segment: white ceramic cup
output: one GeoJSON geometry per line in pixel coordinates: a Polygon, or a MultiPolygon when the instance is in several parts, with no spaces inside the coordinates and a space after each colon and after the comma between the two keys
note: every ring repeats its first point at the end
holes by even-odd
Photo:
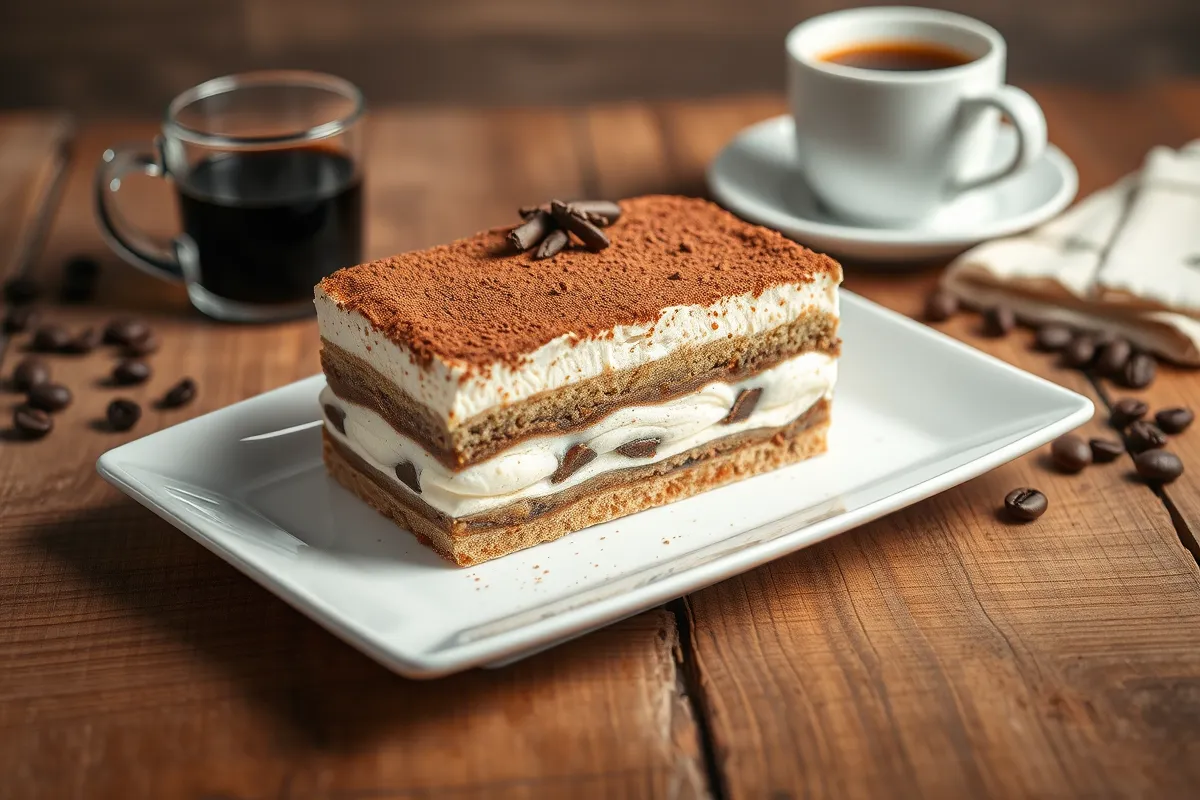
{"type": "Polygon", "coordinates": [[[869,7],[835,12],[811,18],[792,29],[787,37],[788,93],[803,172],[812,191],[831,212],[843,218],[886,227],[901,227],[924,219],[962,192],[994,183],[1031,165],[1044,154],[1047,140],[1045,118],[1039,106],[1026,92],[1005,84],[1006,43],[990,25],[962,15],[938,10],[909,7],[869,7]],[[959,66],[921,71],[892,71],[846,66],[822,60],[827,55],[849,47],[900,42],[926,43],[960,52],[973,60],[959,66]],[[1017,148],[1011,159],[996,165],[993,155],[1002,112],[1016,130],[1017,148]]]}

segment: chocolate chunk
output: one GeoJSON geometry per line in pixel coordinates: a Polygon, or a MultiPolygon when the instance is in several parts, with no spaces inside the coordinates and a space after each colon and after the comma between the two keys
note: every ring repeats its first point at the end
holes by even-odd
{"type": "Polygon", "coordinates": [[[174,408],[179,407],[191,402],[194,398],[197,392],[197,386],[193,379],[189,377],[185,377],[172,387],[165,395],[160,402],[160,406],[164,408],[174,408]]]}
{"type": "Polygon", "coordinates": [[[554,220],[549,213],[538,209],[528,216],[522,224],[512,229],[509,233],[507,239],[511,246],[518,252],[524,252],[538,245],[555,227],[554,220]]]}
{"type": "Polygon", "coordinates": [[[727,416],[722,420],[722,424],[731,424],[745,420],[752,414],[760,398],[762,392],[762,388],[740,390],[727,416]]]}
{"type": "Polygon", "coordinates": [[[571,446],[565,453],[558,467],[550,478],[552,484],[560,483],[581,468],[596,458],[596,452],[586,445],[581,443],[571,446]]]}
{"type": "Polygon", "coordinates": [[[32,344],[33,349],[42,352],[61,352],[70,340],[70,335],[64,327],[56,324],[48,323],[38,328],[33,337],[32,344]]]}
{"type": "Polygon", "coordinates": [[[1128,445],[1131,452],[1137,453],[1166,446],[1168,440],[1166,434],[1154,424],[1140,419],[1130,425],[1127,433],[1128,445]]]}
{"type": "Polygon", "coordinates": [[[1110,378],[1120,375],[1132,353],[1132,347],[1128,341],[1124,339],[1117,338],[1101,347],[1096,363],[1097,370],[1103,375],[1110,378]]]}
{"type": "Polygon", "coordinates": [[[1090,447],[1078,436],[1068,434],[1059,438],[1052,443],[1051,450],[1051,456],[1054,463],[1059,470],[1066,473],[1077,473],[1081,471],[1092,462],[1092,453],[1090,447]]]}
{"type": "Polygon", "coordinates": [[[421,494],[421,488],[419,480],[419,476],[415,465],[409,461],[403,461],[395,466],[394,470],[397,477],[401,482],[417,494],[421,494]]]}
{"type": "Polygon", "coordinates": [[[1094,341],[1088,334],[1079,334],[1073,338],[1069,344],[1061,351],[1061,360],[1065,366],[1076,369],[1086,369],[1094,360],[1096,352],[1094,341]]]}
{"type": "Polygon", "coordinates": [[[140,406],[134,401],[123,398],[119,398],[112,401],[108,406],[106,412],[106,419],[110,427],[116,431],[126,431],[130,429],[139,421],[142,412],[140,406]]]}
{"type": "Polygon", "coordinates": [[[3,326],[4,333],[22,333],[29,329],[36,321],[38,316],[36,311],[32,308],[23,306],[9,309],[4,319],[3,326]]]}
{"type": "Polygon", "coordinates": [[[1015,316],[1012,310],[1005,306],[996,306],[987,309],[983,312],[982,325],[982,331],[985,336],[992,337],[1001,337],[1006,335],[1014,328],[1016,323],[1015,316]]]}
{"type": "Polygon", "coordinates": [[[569,235],[564,231],[560,229],[555,229],[549,233],[541,243],[534,257],[537,261],[550,258],[563,250],[569,242],[569,235]]]}
{"type": "Polygon", "coordinates": [[[112,372],[112,381],[118,385],[133,385],[145,382],[151,375],[151,368],[145,361],[134,359],[127,359],[117,363],[112,372]]]}
{"type": "Polygon", "coordinates": [[[15,305],[22,305],[30,303],[38,297],[40,290],[37,283],[31,278],[20,276],[9,279],[5,283],[3,289],[4,296],[8,303],[15,305]]]}
{"type": "Polygon", "coordinates": [[[959,301],[956,296],[942,289],[938,289],[930,293],[925,300],[924,311],[924,319],[931,322],[942,322],[947,320],[959,311],[959,301]]]}
{"type": "Polygon", "coordinates": [[[1031,522],[1044,514],[1048,506],[1048,501],[1045,495],[1037,489],[1026,487],[1015,489],[1008,493],[1004,499],[1004,508],[1007,515],[1012,520],[1022,522],[1031,522]]]}
{"type": "Polygon", "coordinates": [[[1148,482],[1157,483],[1167,483],[1173,481],[1182,475],[1184,470],[1181,460],[1173,453],[1160,449],[1152,449],[1140,453],[1134,457],[1135,468],[1139,476],[1148,482]]]}
{"type": "Polygon", "coordinates": [[[560,227],[577,237],[588,248],[593,251],[599,251],[608,247],[612,243],[599,227],[580,216],[573,213],[568,205],[558,200],[551,200],[551,214],[560,227]]]}
{"type": "Polygon", "coordinates": [[[128,318],[119,318],[111,321],[105,328],[103,336],[104,343],[126,346],[147,334],[150,329],[140,320],[128,318]]]}
{"type": "Polygon", "coordinates": [[[1143,401],[1136,398],[1122,398],[1113,405],[1110,417],[1110,425],[1119,430],[1123,430],[1131,423],[1142,418],[1149,411],[1149,406],[1143,401]]]}
{"type": "Polygon", "coordinates": [[[147,331],[144,335],[129,343],[123,346],[123,350],[124,354],[130,357],[143,357],[157,352],[160,346],[159,338],[151,331],[147,331]]]}
{"type": "Polygon", "coordinates": [[[616,448],[616,451],[622,455],[631,458],[648,458],[656,455],[657,446],[661,443],[661,439],[652,437],[633,440],[616,448]]]}
{"type": "Polygon", "coordinates": [[[1075,334],[1068,326],[1052,323],[1040,326],[1037,330],[1035,336],[1035,347],[1044,352],[1057,352],[1062,350],[1075,338],[1075,334]]]}
{"type": "Polygon", "coordinates": [[[1184,431],[1194,421],[1194,414],[1191,409],[1180,407],[1159,410],[1155,415],[1155,420],[1159,428],[1168,434],[1178,434],[1184,431]]]}
{"type": "Polygon", "coordinates": [[[35,386],[50,381],[50,369],[43,359],[35,357],[28,357],[19,362],[13,371],[11,380],[13,389],[20,392],[27,392],[35,386]]]}
{"type": "Polygon", "coordinates": [[[1135,353],[1128,360],[1119,374],[1114,379],[1123,386],[1130,388],[1143,388],[1147,386],[1154,380],[1156,373],[1156,362],[1153,356],[1145,353],[1135,353]]]}
{"type": "Polygon", "coordinates": [[[13,426],[24,438],[40,438],[50,432],[53,428],[53,419],[46,411],[26,405],[18,405],[13,412],[13,426]]]}
{"type": "Polygon", "coordinates": [[[1094,463],[1109,463],[1113,461],[1126,451],[1124,446],[1120,441],[1103,438],[1093,438],[1088,441],[1094,463]]]}
{"type": "Polygon", "coordinates": [[[618,221],[621,215],[620,205],[612,201],[598,200],[580,200],[571,202],[569,206],[571,211],[582,216],[591,223],[601,227],[607,227],[618,221]]]}
{"type": "Polygon", "coordinates": [[[46,411],[55,412],[65,408],[73,401],[73,396],[69,389],[61,384],[44,382],[31,387],[27,395],[27,401],[30,406],[46,411]]]}
{"type": "Polygon", "coordinates": [[[95,350],[101,344],[101,333],[94,328],[87,328],[68,341],[62,349],[64,353],[79,354],[86,354],[95,350]]]}
{"type": "Polygon", "coordinates": [[[345,434],[345,412],[340,408],[332,404],[324,404],[324,411],[327,419],[339,433],[345,434]]]}

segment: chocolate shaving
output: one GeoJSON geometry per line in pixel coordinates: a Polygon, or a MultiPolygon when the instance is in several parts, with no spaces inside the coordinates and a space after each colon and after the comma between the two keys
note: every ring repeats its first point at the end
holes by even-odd
{"type": "Polygon", "coordinates": [[[743,389],[736,398],[727,416],[721,423],[726,424],[731,424],[742,421],[748,418],[754,410],[762,393],[762,388],[743,389]]]}
{"type": "Polygon", "coordinates": [[[571,212],[600,227],[606,227],[612,225],[620,218],[621,212],[620,206],[615,202],[600,200],[572,201],[568,206],[571,212]]]}
{"type": "Polygon", "coordinates": [[[421,494],[421,489],[418,472],[414,464],[409,461],[403,461],[395,466],[394,470],[397,477],[401,482],[417,494],[421,494]]]}
{"type": "Polygon", "coordinates": [[[554,221],[549,214],[541,210],[537,210],[526,218],[525,222],[509,232],[507,239],[514,249],[521,252],[531,249],[540,243],[554,228],[554,221]]]}
{"type": "Polygon", "coordinates": [[[331,404],[325,404],[324,409],[326,416],[329,421],[340,433],[345,434],[345,412],[341,409],[331,404]]]}
{"type": "Polygon", "coordinates": [[[586,445],[581,443],[571,446],[565,453],[558,467],[550,478],[552,484],[560,483],[597,457],[596,452],[586,445]]]}
{"type": "Polygon", "coordinates": [[[652,437],[648,437],[631,441],[616,448],[616,452],[630,458],[648,458],[656,455],[657,446],[661,443],[661,439],[652,437]]]}
{"type": "Polygon", "coordinates": [[[542,242],[534,256],[535,260],[542,260],[552,257],[564,249],[569,242],[569,235],[561,229],[555,229],[548,234],[542,242]]]}
{"type": "Polygon", "coordinates": [[[611,243],[607,236],[596,225],[579,215],[572,212],[571,207],[561,201],[553,200],[551,204],[551,213],[558,224],[568,232],[575,235],[588,248],[595,252],[606,249],[611,243]]]}

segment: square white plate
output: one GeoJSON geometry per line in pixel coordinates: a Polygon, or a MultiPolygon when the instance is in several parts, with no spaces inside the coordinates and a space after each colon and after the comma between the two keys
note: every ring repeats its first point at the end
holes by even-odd
{"type": "Polygon", "coordinates": [[[470,568],[455,568],[328,478],[321,463],[319,393],[324,377],[310,378],[142,438],[102,455],[97,468],[113,484],[346,641],[404,676],[428,678],[476,666],[513,660],[745,571],[946,489],[1002,464],[1085,422],[1094,411],[1090,400],[1004,363],[849,293],[843,293],[843,350],[828,453],[810,461],[569,535],[565,538],[470,568]]]}

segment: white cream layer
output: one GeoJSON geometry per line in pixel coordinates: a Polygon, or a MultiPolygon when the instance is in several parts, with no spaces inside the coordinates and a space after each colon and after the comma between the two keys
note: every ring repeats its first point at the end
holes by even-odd
{"type": "Polygon", "coordinates": [[[519,500],[557,493],[605,472],[649,464],[692,449],[713,440],[750,429],[785,426],[823,398],[831,397],[837,374],[836,360],[822,353],[806,353],[737,383],[713,382],[692,393],[659,404],[621,408],[587,429],[560,435],[535,436],[518,443],[486,461],[457,472],[450,471],[413,440],[399,433],[376,412],[340,399],[326,386],[319,400],[345,410],[345,436],[328,426],[328,432],[406,491],[411,491],[395,477],[394,466],[408,460],[418,468],[422,499],[437,510],[456,518],[498,509],[519,500]],[[581,442],[596,452],[598,456],[557,485],[549,482],[563,452],[581,442]],[[760,387],[763,391],[752,414],[744,422],[722,424],[740,390],[760,387]],[[632,440],[652,437],[662,439],[653,458],[628,458],[614,449],[632,440]]]}
{"type": "Polygon", "coordinates": [[[531,353],[517,370],[499,363],[489,369],[469,371],[465,364],[436,360],[426,367],[420,366],[411,351],[387,339],[359,313],[342,311],[318,286],[315,301],[321,337],[370,363],[385,378],[441,416],[452,430],[485,410],[518,402],[544,391],[557,389],[611,370],[623,370],[664,358],[684,346],[702,345],[732,337],[754,336],[791,322],[808,309],[838,315],[837,283],[833,276],[820,275],[811,282],[774,286],[757,296],[749,294],[726,298],[711,306],[677,306],[664,309],[659,319],[651,324],[616,326],[611,337],[580,340],[573,333],[558,337],[531,353]]]}

